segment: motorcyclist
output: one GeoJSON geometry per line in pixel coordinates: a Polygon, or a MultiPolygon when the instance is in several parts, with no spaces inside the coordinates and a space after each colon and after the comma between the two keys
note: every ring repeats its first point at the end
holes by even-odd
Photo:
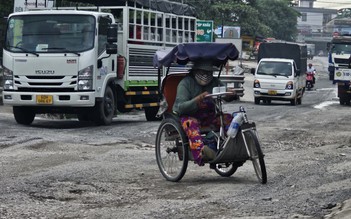
{"type": "Polygon", "coordinates": [[[313,63],[309,63],[307,69],[307,73],[312,73],[313,77],[313,84],[315,84],[315,78],[316,70],[312,64],[313,63]]]}

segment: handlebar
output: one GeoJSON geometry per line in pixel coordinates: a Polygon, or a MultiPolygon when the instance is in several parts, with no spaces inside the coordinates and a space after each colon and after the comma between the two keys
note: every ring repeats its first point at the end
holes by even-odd
{"type": "Polygon", "coordinates": [[[221,92],[219,93],[215,93],[206,95],[206,97],[220,97],[225,96],[233,93],[231,92],[221,92]]]}

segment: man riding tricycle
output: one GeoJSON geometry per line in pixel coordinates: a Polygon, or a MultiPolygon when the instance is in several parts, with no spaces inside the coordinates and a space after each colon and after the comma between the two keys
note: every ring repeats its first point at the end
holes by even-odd
{"type": "Polygon", "coordinates": [[[240,107],[239,111],[232,114],[224,113],[222,109],[223,101],[229,102],[238,99],[235,90],[226,88],[225,84],[221,82],[220,77],[221,71],[227,62],[238,58],[238,51],[232,43],[188,43],[178,45],[169,51],[165,50],[156,52],[153,64],[159,68],[159,83],[164,69],[167,71],[160,85],[160,93],[162,98],[159,115],[163,117],[156,136],[156,160],[162,174],[168,181],[179,181],[185,174],[189,160],[193,161],[200,166],[207,164],[221,176],[228,177],[235,173],[238,167],[242,166],[246,160],[251,160],[260,183],[266,183],[267,177],[263,154],[258,138],[255,123],[248,121],[244,108],[240,107]],[[213,75],[215,71],[219,73],[217,77],[213,75]]]}

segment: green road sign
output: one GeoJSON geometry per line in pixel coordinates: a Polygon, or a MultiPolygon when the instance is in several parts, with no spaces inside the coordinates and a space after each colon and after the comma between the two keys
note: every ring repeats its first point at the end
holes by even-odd
{"type": "Polygon", "coordinates": [[[198,20],[197,23],[197,28],[196,41],[199,42],[213,42],[213,21],[198,20]]]}

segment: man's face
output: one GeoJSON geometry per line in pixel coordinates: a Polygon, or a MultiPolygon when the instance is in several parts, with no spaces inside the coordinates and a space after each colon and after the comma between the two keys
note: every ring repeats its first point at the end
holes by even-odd
{"type": "Polygon", "coordinates": [[[204,86],[210,83],[213,78],[213,72],[211,71],[207,71],[198,69],[198,70],[195,71],[195,78],[197,82],[198,83],[202,86],[204,86]]]}

